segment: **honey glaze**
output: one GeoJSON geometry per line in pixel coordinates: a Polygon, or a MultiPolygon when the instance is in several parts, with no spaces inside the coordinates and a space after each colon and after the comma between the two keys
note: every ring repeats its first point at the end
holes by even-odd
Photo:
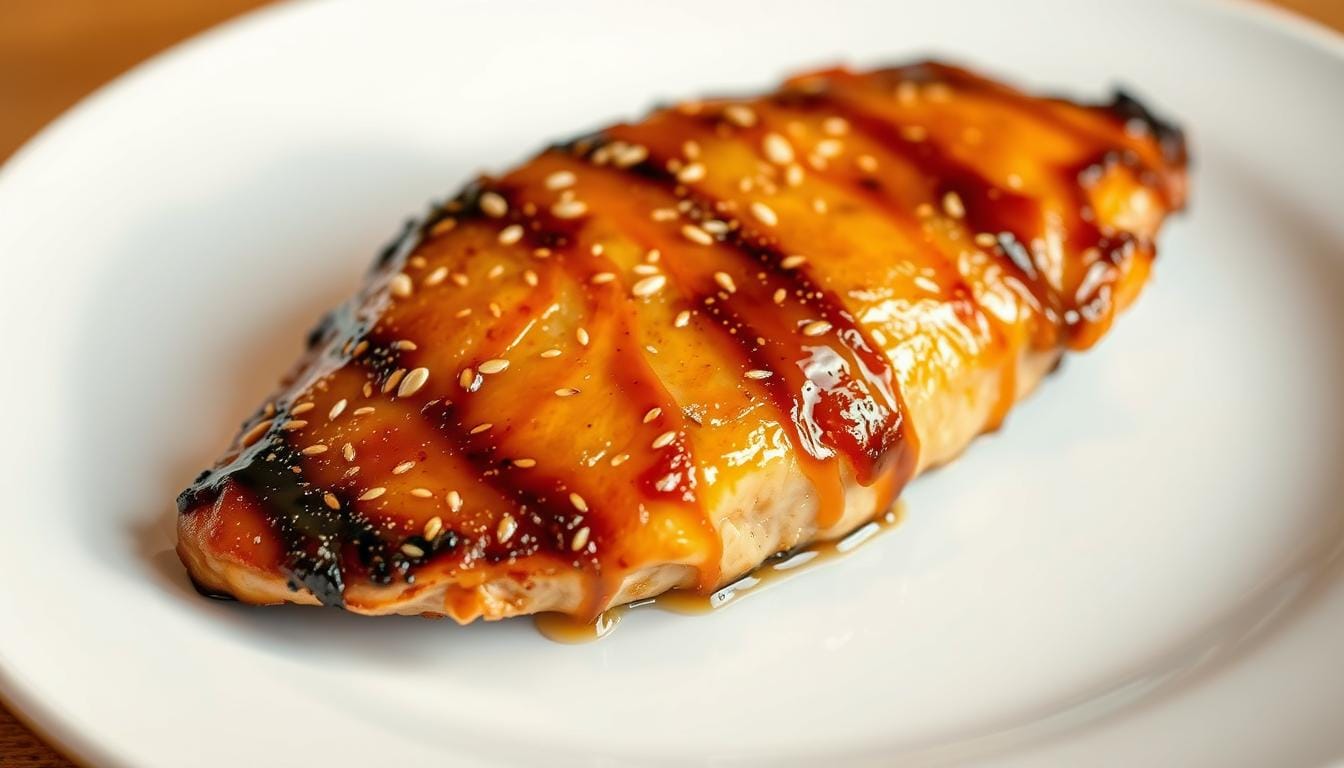
{"type": "Polygon", "coordinates": [[[841,538],[816,543],[774,555],[748,574],[710,593],[680,589],[605,610],[593,621],[580,621],[566,614],[554,613],[537,614],[533,618],[537,631],[552,641],[568,644],[592,642],[610,635],[619,625],[627,613],[636,609],[654,609],[685,615],[703,615],[737,604],[797,575],[852,553],[878,535],[897,527],[905,518],[904,502],[898,502],[881,516],[862,525],[841,538]]]}

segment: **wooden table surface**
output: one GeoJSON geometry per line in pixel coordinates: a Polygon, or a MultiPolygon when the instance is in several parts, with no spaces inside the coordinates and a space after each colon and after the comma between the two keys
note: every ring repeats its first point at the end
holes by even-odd
{"type": "MultiPolygon", "coordinates": [[[[0,159],[6,158],[41,128],[88,93],[140,61],[204,29],[269,1],[267,0],[4,0],[0,1],[0,159]]],[[[45,745],[0,705],[0,768],[67,768],[73,764],[45,745]]],[[[1276,3],[1344,32],[1344,0],[1272,0],[1276,3]]]]}

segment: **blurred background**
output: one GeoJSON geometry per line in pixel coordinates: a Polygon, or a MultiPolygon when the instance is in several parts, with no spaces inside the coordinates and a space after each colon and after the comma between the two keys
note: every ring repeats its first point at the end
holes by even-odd
{"type": "MultiPolygon", "coordinates": [[[[0,162],[7,158],[48,123],[93,90],[152,55],[214,25],[267,3],[271,0],[0,0],[0,162]]],[[[0,768],[64,768],[72,765],[46,746],[0,704],[0,768]]],[[[1344,33],[1344,0],[1254,0],[1287,9],[1344,33]]]]}

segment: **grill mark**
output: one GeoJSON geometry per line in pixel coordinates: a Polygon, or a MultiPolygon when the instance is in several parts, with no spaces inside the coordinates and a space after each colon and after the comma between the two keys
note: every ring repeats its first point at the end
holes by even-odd
{"type": "MultiPolygon", "coordinates": [[[[544,270],[567,274],[576,284],[584,287],[587,317],[602,319],[610,333],[593,330],[589,350],[605,344],[614,358],[607,371],[617,388],[631,402],[655,404],[663,409],[658,428],[686,429],[681,409],[661,383],[642,352],[635,323],[618,280],[607,286],[589,287],[585,279],[593,271],[619,272],[607,257],[575,255],[572,248],[579,240],[584,218],[559,219],[541,210],[530,216],[520,214],[526,189],[502,182],[492,184],[489,188],[509,201],[509,214],[499,224],[524,223],[524,240],[530,247],[543,246],[553,250],[544,270]]],[[[658,452],[654,462],[636,476],[636,486],[646,500],[680,504],[713,528],[695,493],[694,460],[684,439],[658,452]]],[[[543,509],[552,520],[575,514],[566,496],[569,490],[584,490],[579,475],[560,476],[545,471],[543,462],[536,468],[510,473],[506,484],[501,473],[487,473],[499,461],[479,450],[466,456],[476,463],[479,472],[496,490],[506,495],[514,488],[522,486],[533,509],[543,509]]],[[[618,574],[603,574],[600,556],[587,556],[593,581],[585,595],[595,602],[588,607],[595,611],[619,588],[618,574]]],[[[615,515],[585,514],[583,518],[599,551],[618,544],[612,530],[620,522],[615,515]]],[[[704,563],[699,566],[699,581],[707,587],[717,582],[720,540],[714,535],[704,563]]],[[[545,407],[545,399],[516,405],[513,419],[522,423],[545,407]]],[[[465,434],[465,423],[458,423],[449,439],[480,447],[484,439],[465,434]]],[[[580,557],[566,548],[569,543],[553,531],[556,555],[568,561],[580,557]]],[[[501,351],[476,350],[478,356],[502,355],[501,351]]],[[[588,354],[585,350],[572,365],[581,367],[588,354]]],[[[458,413],[466,412],[470,406],[465,401],[455,408],[458,413]]],[[[441,421],[438,432],[447,429],[441,421]]]]}
{"type": "MultiPolygon", "coordinates": [[[[772,329],[780,308],[758,297],[754,313],[728,312],[708,313],[737,350],[744,368],[764,367],[779,376],[779,381],[762,387],[783,423],[789,425],[795,448],[820,497],[819,522],[823,527],[840,519],[844,509],[843,486],[837,467],[829,469],[825,464],[837,456],[845,458],[861,485],[871,485],[886,472],[899,472],[901,486],[913,472],[915,447],[913,437],[904,422],[904,408],[888,364],[835,295],[813,283],[802,270],[785,270],[779,265],[784,255],[764,238],[746,232],[739,222],[739,227],[717,241],[753,274],[763,270],[788,287],[791,298],[801,293],[820,306],[821,318],[832,323],[834,336],[842,343],[827,347],[836,360],[845,364],[827,371],[841,383],[812,396],[811,388],[822,389],[808,377],[800,382],[792,371],[766,364],[754,346],[755,338],[766,339],[791,353],[780,357],[795,363],[813,358],[813,367],[820,364],[804,344],[783,348],[784,341],[800,338],[796,328],[772,329]],[[883,414],[877,425],[857,423],[853,407],[835,399],[843,392],[859,395],[868,402],[858,410],[883,414]],[[829,423],[816,423],[818,414],[829,423]]],[[[674,198],[688,199],[688,195],[677,195],[678,182],[661,168],[661,159],[652,155],[642,163],[609,169],[654,187],[674,198]]],[[[694,219],[701,220],[718,208],[718,201],[700,192],[692,198],[694,219]]],[[[716,292],[687,288],[684,276],[678,281],[684,292],[702,304],[716,292]]],[[[754,286],[744,284],[731,302],[740,306],[754,286]]],[[[816,348],[827,343],[818,337],[816,348]]]]}
{"type": "MultiPolygon", "coordinates": [[[[1067,345],[1077,346],[1078,340],[1090,334],[1095,323],[1104,322],[1112,313],[1109,306],[1099,311],[1081,312],[1076,298],[1056,288],[1041,274],[1024,243],[1032,242],[1032,228],[1026,222],[1044,222],[1044,213],[1036,199],[1000,188],[930,140],[914,143],[900,136],[896,125],[880,115],[873,114],[853,98],[830,90],[809,94],[809,101],[840,112],[863,134],[906,161],[935,183],[939,199],[949,191],[956,192],[965,207],[965,220],[973,230],[994,233],[1000,246],[986,250],[1006,268],[1031,288],[1033,296],[1046,308],[1045,319],[1062,331],[1067,345]]],[[[1142,166],[1134,152],[1098,148],[1091,159],[1057,169],[1058,187],[1067,197],[1061,211],[1055,213],[1065,219],[1063,228],[1066,238],[1061,247],[1077,256],[1093,249],[1108,262],[1118,267],[1135,252],[1136,238],[1129,232],[1104,233],[1095,220],[1087,190],[1088,179],[1099,179],[1111,165],[1142,166]]],[[[1080,143],[1096,148],[1101,139],[1042,110],[1040,106],[998,93],[1004,104],[1070,131],[1080,143]]]]}
{"type": "MultiPolygon", "coordinates": [[[[1000,238],[1006,233],[1017,242],[1030,241],[1035,228],[1043,223],[1044,215],[1039,203],[1030,197],[999,188],[974,169],[958,161],[932,141],[912,142],[900,135],[899,126],[880,116],[870,113],[851,99],[828,92],[814,94],[812,104],[814,109],[824,109],[842,116],[865,137],[919,172],[934,189],[933,204],[937,205],[949,191],[958,195],[965,209],[964,219],[971,232],[989,232],[1000,238]]],[[[1029,255],[993,247],[986,250],[1008,273],[1027,286],[1046,319],[1053,325],[1059,325],[1064,308],[1059,294],[1039,271],[1029,255]]],[[[909,214],[907,210],[883,197],[883,208],[909,214]]]]}

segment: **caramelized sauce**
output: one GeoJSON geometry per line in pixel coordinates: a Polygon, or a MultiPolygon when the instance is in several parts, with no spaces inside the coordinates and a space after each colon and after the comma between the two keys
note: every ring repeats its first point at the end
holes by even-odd
{"type": "MultiPolygon", "coordinates": [[[[308,352],[274,398],[247,421],[229,452],[178,497],[181,514],[242,506],[264,518],[281,554],[269,566],[328,606],[412,596],[421,574],[469,589],[488,580],[575,571],[582,580],[583,613],[606,604],[629,573],[655,563],[691,563],[703,591],[720,584],[723,553],[716,511],[705,500],[719,473],[756,471],[729,460],[753,427],[779,429],[781,453],[808,478],[820,529],[846,514],[846,478],[871,488],[884,509],[921,465],[940,457],[910,424],[911,407],[972,369],[996,375],[967,398],[993,392],[983,428],[997,427],[1015,398],[1022,357],[1091,345],[1142,283],[1161,211],[1184,203],[1183,137],[1122,93],[1109,107],[1089,108],[1030,97],[949,66],[923,64],[864,75],[835,70],[805,75],[764,99],[687,104],[550,149],[501,179],[482,179],[405,230],[376,260],[364,289],[311,332],[308,352]],[[1145,218],[1118,194],[1138,195],[1157,216],[1145,218]]],[[[705,597],[664,596],[652,603],[667,610],[718,607],[854,545],[884,523],[872,523],[838,542],[794,552],[705,597]]],[[[605,634],[620,620],[619,609],[592,625],[605,634]]]]}
{"type": "Polygon", "coordinates": [[[839,539],[816,543],[771,557],[751,572],[710,593],[679,589],[604,611],[591,621],[582,621],[565,614],[541,613],[533,617],[536,628],[543,636],[560,643],[574,644],[596,641],[612,633],[628,613],[637,609],[654,609],[686,615],[702,615],[734,605],[798,575],[851,553],[877,536],[898,526],[905,516],[904,504],[897,504],[887,512],[839,539]]]}

